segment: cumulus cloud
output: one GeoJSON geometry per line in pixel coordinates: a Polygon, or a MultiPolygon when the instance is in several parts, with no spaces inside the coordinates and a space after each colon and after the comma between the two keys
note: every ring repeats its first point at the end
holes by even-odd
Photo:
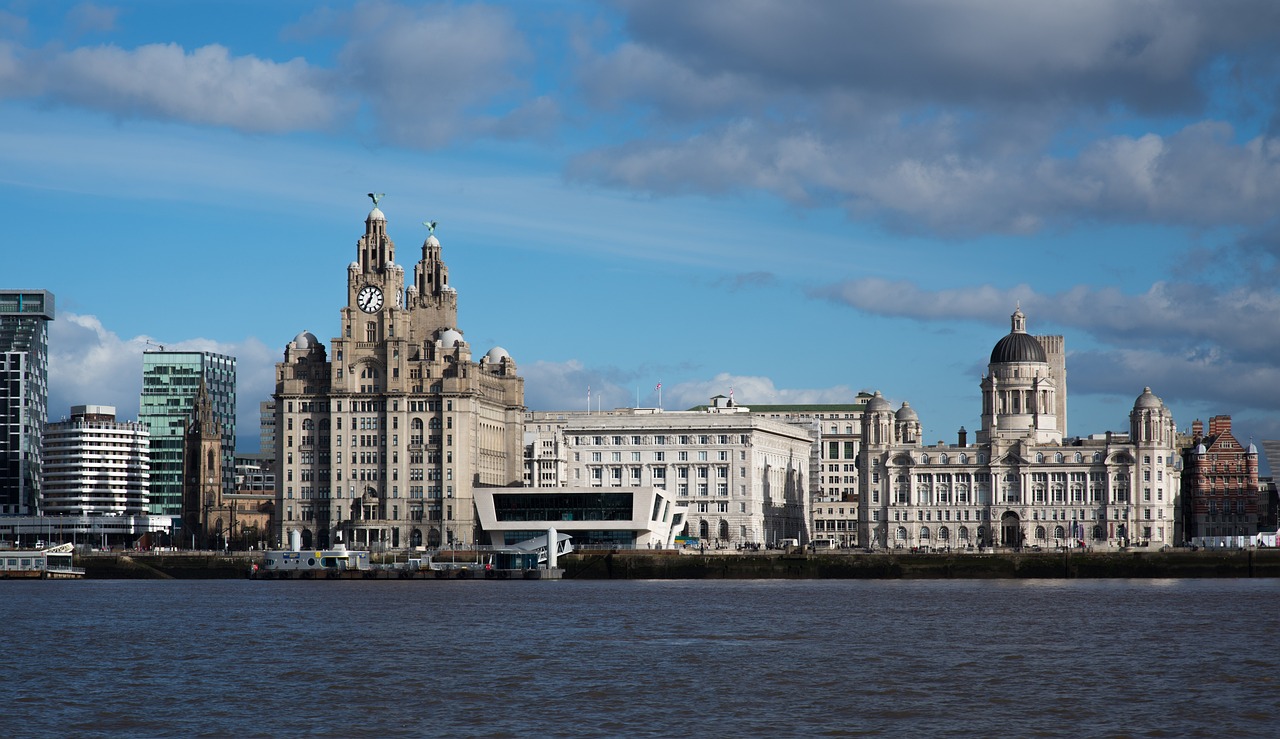
{"type": "Polygon", "coordinates": [[[1203,285],[1160,281],[1141,294],[1127,294],[1113,288],[1080,286],[1058,293],[1038,293],[1026,284],[1003,289],[988,285],[929,291],[909,282],[868,278],[817,288],[810,293],[873,314],[927,320],[967,320],[1003,322],[1013,305],[1019,301],[1029,316],[1042,323],[1077,329],[1109,344],[1167,350],[1201,346],[1229,346],[1234,357],[1251,362],[1272,356],[1280,342],[1280,328],[1273,318],[1280,309],[1280,296],[1271,288],[1238,287],[1219,290],[1203,285]]]}
{"type": "Polygon", "coordinates": [[[567,166],[569,177],[660,195],[761,190],[802,206],[840,206],[855,220],[872,219],[899,231],[963,238],[988,233],[1024,234],[1090,220],[1130,223],[1170,223],[1199,228],[1263,224],[1280,192],[1277,140],[1267,135],[1244,137],[1209,113],[1211,100],[1263,101],[1242,118],[1266,116],[1277,72],[1271,51],[1280,5],[1247,0],[1232,3],[1229,11],[1192,2],[1126,6],[1097,0],[1062,7],[1014,2],[918,0],[893,4],[734,2],[677,3],[623,2],[627,39],[586,59],[579,76],[586,100],[606,111],[639,110],[648,112],[644,135],[583,152],[567,166]]]}
{"type": "Polygon", "coordinates": [[[673,408],[685,408],[707,404],[711,398],[717,395],[727,396],[732,392],[735,403],[748,406],[754,403],[760,405],[853,403],[858,392],[844,385],[828,388],[793,389],[779,388],[769,377],[741,375],[722,372],[707,380],[690,380],[677,383],[668,388],[664,386],[664,405],[673,408]]]}
{"type": "Polygon", "coordinates": [[[713,0],[692,5],[678,0],[626,0],[622,5],[632,45],[623,45],[616,54],[635,58],[637,45],[707,79],[732,73],[767,90],[852,90],[898,99],[935,102],[1043,101],[1055,104],[1065,101],[1103,106],[1118,103],[1143,111],[1185,110],[1201,102],[1204,94],[1195,77],[1218,54],[1268,53],[1280,11],[1267,0],[1243,0],[1210,7],[1192,0],[1155,4],[1119,4],[1105,0],[1087,0],[1066,5],[998,0],[915,0],[897,3],[818,2],[801,5],[780,0],[743,3],[732,0],[713,0]]]}
{"type": "Polygon", "coordinates": [[[1040,293],[1025,284],[1002,289],[990,285],[929,291],[907,281],[860,279],[814,289],[810,295],[849,306],[866,313],[928,321],[979,321],[1003,326],[1015,303],[1020,301],[1032,333],[1066,332],[1072,393],[1089,394],[1124,394],[1148,384],[1164,396],[1194,403],[1216,404],[1218,414],[1236,409],[1280,409],[1280,329],[1273,318],[1280,309],[1280,296],[1271,287],[1255,288],[1242,286],[1220,289],[1198,283],[1156,282],[1145,293],[1129,294],[1115,289],[1080,286],[1058,293],[1040,293]],[[1100,346],[1084,351],[1072,350],[1072,337],[1089,339],[1100,346]]]}
{"type": "MultiPolygon", "coordinates": [[[[49,326],[49,419],[55,420],[68,416],[72,405],[91,404],[115,406],[119,419],[132,420],[137,418],[141,389],[143,353],[152,347],[150,338],[145,335],[124,339],[105,327],[97,317],[63,312],[49,326]]],[[[247,440],[257,440],[260,401],[269,399],[274,389],[274,363],[279,360],[278,353],[269,349],[256,338],[248,338],[239,342],[221,342],[198,338],[165,345],[167,350],[208,351],[237,357],[237,436],[247,440]]]]}
{"type": "Polygon", "coordinates": [[[388,142],[415,147],[437,147],[452,140],[490,134],[510,135],[522,121],[540,131],[559,114],[551,100],[524,99],[529,94],[517,71],[520,64],[530,59],[528,47],[508,11],[481,5],[406,8],[382,2],[362,5],[342,21],[348,39],[339,54],[337,66],[347,85],[370,104],[380,136],[388,142]]]}
{"type": "Polygon", "coordinates": [[[150,44],[131,50],[109,45],[70,49],[9,49],[8,62],[0,67],[0,96],[30,98],[45,102],[97,110],[123,117],[141,117],[227,127],[256,132],[277,132],[328,127],[344,105],[323,87],[323,74],[299,58],[282,63],[250,56],[232,56],[226,47],[214,44],[188,51],[175,44],[150,44]]]}
{"type": "MultiPolygon", "coordinates": [[[[532,410],[585,410],[587,390],[591,390],[591,407],[607,409],[636,406],[639,391],[639,403],[645,407],[657,407],[659,399],[656,381],[637,387],[633,376],[622,377],[614,368],[588,368],[576,359],[560,363],[542,361],[519,367],[526,380],[526,405],[532,410]]],[[[858,392],[846,386],[826,388],[798,389],[778,388],[771,378],[721,372],[710,378],[663,383],[661,391],[662,407],[669,410],[680,410],[707,404],[712,396],[733,394],[736,403],[744,404],[786,404],[853,403],[858,392]]]]}

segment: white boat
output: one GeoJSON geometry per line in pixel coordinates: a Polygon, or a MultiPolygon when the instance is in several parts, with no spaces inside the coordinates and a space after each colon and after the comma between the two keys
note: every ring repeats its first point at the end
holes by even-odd
{"type": "Polygon", "coordinates": [[[265,553],[261,576],[267,578],[314,577],[320,574],[327,577],[340,576],[343,571],[352,570],[370,570],[369,555],[368,551],[350,551],[339,545],[336,549],[299,551],[291,550],[272,550],[265,553]]]}
{"type": "Polygon", "coordinates": [[[73,567],[73,554],[74,546],[69,543],[48,548],[35,550],[14,550],[0,551],[0,578],[71,579],[78,579],[84,577],[85,569],[73,567]]]}

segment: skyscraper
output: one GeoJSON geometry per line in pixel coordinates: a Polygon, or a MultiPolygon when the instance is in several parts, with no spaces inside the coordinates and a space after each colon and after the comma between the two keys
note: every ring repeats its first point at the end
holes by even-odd
{"type": "Polygon", "coordinates": [[[180,516],[183,508],[184,458],[186,434],[196,408],[196,401],[202,382],[209,396],[214,422],[222,429],[221,464],[222,490],[230,493],[234,486],[235,413],[236,405],[236,359],[207,351],[145,351],[143,362],[143,381],[138,420],[149,425],[151,437],[151,491],[149,508],[151,513],[180,516]]]}
{"type": "Polygon", "coordinates": [[[54,319],[54,295],[44,290],[2,290],[0,294],[0,515],[34,515],[38,513],[41,481],[41,437],[47,417],[48,373],[48,322],[54,319]]]}

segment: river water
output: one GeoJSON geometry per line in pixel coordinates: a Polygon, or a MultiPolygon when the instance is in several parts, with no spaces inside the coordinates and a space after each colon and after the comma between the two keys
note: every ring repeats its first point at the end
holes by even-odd
{"type": "Polygon", "coordinates": [[[0,736],[478,736],[489,737],[568,736],[1275,736],[1280,735],[1280,634],[1276,613],[1280,580],[869,581],[0,581],[0,622],[5,625],[0,736]]]}

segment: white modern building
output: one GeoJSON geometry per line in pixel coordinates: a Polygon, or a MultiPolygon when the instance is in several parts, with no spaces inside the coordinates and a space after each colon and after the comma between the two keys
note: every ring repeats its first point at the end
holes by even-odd
{"type": "Polygon", "coordinates": [[[43,463],[42,510],[46,515],[96,515],[129,516],[146,514],[149,500],[149,428],[143,423],[117,421],[115,407],[99,405],[72,406],[70,419],[47,425],[43,443],[43,463]]]}
{"type": "Polygon", "coordinates": [[[497,547],[509,546],[545,535],[549,529],[571,536],[574,549],[667,549],[675,547],[675,539],[684,526],[687,507],[677,503],[669,492],[650,487],[601,488],[597,487],[542,488],[515,487],[511,488],[477,488],[476,507],[487,544],[497,547]]]}
{"type": "Polygon", "coordinates": [[[687,506],[686,527],[679,534],[700,539],[706,546],[735,547],[773,544],[789,538],[809,539],[808,516],[817,429],[757,416],[748,407],[715,401],[703,410],[618,409],[602,413],[574,412],[534,412],[526,414],[525,430],[534,452],[527,478],[536,488],[653,488],[672,496],[677,504],[687,506]]]}

